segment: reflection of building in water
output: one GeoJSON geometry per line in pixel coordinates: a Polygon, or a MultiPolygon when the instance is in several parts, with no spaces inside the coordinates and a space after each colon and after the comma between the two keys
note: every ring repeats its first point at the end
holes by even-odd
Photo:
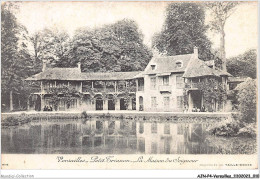
{"type": "Polygon", "coordinates": [[[87,153],[92,154],[96,153],[133,154],[137,153],[154,154],[189,154],[212,153],[213,149],[208,147],[204,137],[204,124],[193,124],[173,123],[167,122],[163,123],[157,122],[152,122],[121,120],[111,120],[93,119],[85,122],[84,124],[80,123],[75,123],[61,122],[58,124],[54,122],[31,123],[30,125],[20,126],[18,128],[4,129],[2,132],[2,143],[5,144],[2,148],[5,152],[7,148],[9,153],[83,153],[87,153]]]}
{"type": "Polygon", "coordinates": [[[150,122],[152,123],[137,122],[136,127],[136,131],[139,150],[142,149],[141,153],[142,152],[149,154],[173,154],[178,153],[178,154],[191,152],[194,148],[198,147],[203,138],[202,128],[202,124],[197,125],[195,124],[171,123],[162,123],[150,122]]]}
{"type": "Polygon", "coordinates": [[[97,120],[93,120],[89,121],[86,121],[86,123],[82,125],[82,144],[83,146],[94,147],[100,146],[114,148],[123,148],[123,147],[135,149],[136,147],[136,129],[135,122],[129,121],[121,121],[117,120],[113,121],[97,120]]]}

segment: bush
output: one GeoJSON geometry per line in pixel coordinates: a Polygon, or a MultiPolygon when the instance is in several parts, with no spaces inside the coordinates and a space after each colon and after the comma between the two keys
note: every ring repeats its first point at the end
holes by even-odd
{"type": "Polygon", "coordinates": [[[84,111],[80,114],[84,117],[82,118],[87,118],[88,116],[87,112],[85,111],[84,111]]]}
{"type": "Polygon", "coordinates": [[[256,80],[255,80],[248,78],[246,81],[240,84],[239,85],[236,89],[238,90],[238,94],[239,110],[241,113],[241,119],[243,122],[250,123],[255,123],[256,121],[256,99],[257,101],[256,95],[257,89],[256,84],[256,80]]]}
{"type": "Polygon", "coordinates": [[[224,123],[217,124],[217,126],[213,126],[213,127],[209,129],[209,132],[214,135],[219,136],[226,136],[224,137],[236,136],[238,132],[240,127],[238,123],[237,122],[233,123],[235,122],[231,123],[227,123],[223,124],[224,123]]]}
{"type": "Polygon", "coordinates": [[[257,129],[255,124],[253,123],[249,124],[244,125],[244,127],[240,128],[237,134],[239,136],[254,137],[256,137],[257,133],[257,129]]]}
{"type": "Polygon", "coordinates": [[[240,116],[236,115],[232,115],[232,117],[234,122],[230,123],[230,122],[227,123],[223,122],[217,123],[207,129],[208,132],[213,135],[219,136],[230,137],[239,136],[244,137],[248,137],[255,138],[257,134],[257,130],[256,123],[248,123],[241,121],[240,116]]]}

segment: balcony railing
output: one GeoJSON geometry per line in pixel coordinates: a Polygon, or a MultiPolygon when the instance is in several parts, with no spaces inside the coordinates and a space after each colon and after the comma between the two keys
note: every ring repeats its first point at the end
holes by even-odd
{"type": "Polygon", "coordinates": [[[185,88],[196,89],[198,88],[198,83],[193,83],[195,82],[191,83],[185,83],[185,88]]]}
{"type": "Polygon", "coordinates": [[[104,92],[109,93],[113,93],[117,92],[122,93],[127,91],[132,92],[136,92],[136,87],[134,86],[132,87],[127,88],[125,87],[116,89],[114,88],[95,88],[94,86],[93,90],[91,87],[83,87],[82,92],[84,92],[91,93],[89,92],[100,93],[104,92]]]}
{"type": "MultiPolygon", "coordinates": [[[[43,89],[43,93],[51,93],[56,91],[60,92],[64,92],[65,88],[63,87],[44,87],[43,89]]],[[[71,88],[77,92],[81,92],[79,87],[73,87],[71,88]]]]}
{"type": "Polygon", "coordinates": [[[110,92],[115,92],[116,91],[115,88],[106,88],[106,90],[104,91],[108,92],[112,93],[110,92]]]}
{"type": "Polygon", "coordinates": [[[171,92],[172,86],[170,85],[160,85],[159,87],[159,91],[162,92],[171,92]]]}

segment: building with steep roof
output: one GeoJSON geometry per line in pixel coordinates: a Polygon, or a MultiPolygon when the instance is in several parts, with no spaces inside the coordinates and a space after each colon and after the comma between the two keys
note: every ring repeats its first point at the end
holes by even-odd
{"type": "MultiPolygon", "coordinates": [[[[206,94],[207,92],[203,90],[208,88],[202,86],[212,84],[213,80],[216,83],[214,88],[221,87],[224,92],[227,85],[227,79],[230,74],[214,68],[214,63],[210,62],[206,63],[198,58],[198,49],[194,47],[194,53],[192,54],[162,57],[156,57],[151,60],[142,74],[136,77],[138,86],[136,94],[136,104],[139,110],[150,111],[169,111],[173,112],[190,111],[196,110],[197,111],[203,110],[212,111],[224,111],[224,99],[218,99],[218,97],[207,99],[206,94]],[[141,90],[139,90],[139,86],[143,86],[141,90]]],[[[218,91],[218,89],[207,89],[212,90],[218,91]]],[[[214,91],[210,92],[214,94],[214,91]]]]}
{"type": "Polygon", "coordinates": [[[27,107],[39,110],[45,110],[49,107],[56,110],[65,110],[76,109],[89,111],[90,110],[127,110],[150,111],[169,111],[174,112],[200,110],[202,109],[210,111],[219,111],[224,109],[224,100],[217,97],[211,98],[221,88],[223,94],[223,89],[226,89],[227,83],[227,78],[230,74],[214,68],[214,62],[211,61],[205,62],[198,58],[198,49],[194,48],[194,54],[159,57],[152,58],[144,71],[124,72],[89,73],[81,72],[80,62],[77,68],[47,68],[44,62],[42,72],[26,79],[27,81],[40,83],[40,89],[32,94],[30,101],[34,101],[27,107]],[[208,86],[214,82],[215,87],[211,89],[208,86]]]}

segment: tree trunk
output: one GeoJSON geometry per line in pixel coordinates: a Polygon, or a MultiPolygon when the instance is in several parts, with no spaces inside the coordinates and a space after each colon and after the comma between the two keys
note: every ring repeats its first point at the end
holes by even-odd
{"type": "Polygon", "coordinates": [[[11,89],[10,94],[10,111],[13,111],[13,91],[11,89]]]}
{"type": "Polygon", "coordinates": [[[227,71],[226,68],[226,59],[225,44],[225,35],[224,28],[223,26],[221,31],[220,46],[221,57],[222,63],[222,69],[223,71],[227,71]]]}

